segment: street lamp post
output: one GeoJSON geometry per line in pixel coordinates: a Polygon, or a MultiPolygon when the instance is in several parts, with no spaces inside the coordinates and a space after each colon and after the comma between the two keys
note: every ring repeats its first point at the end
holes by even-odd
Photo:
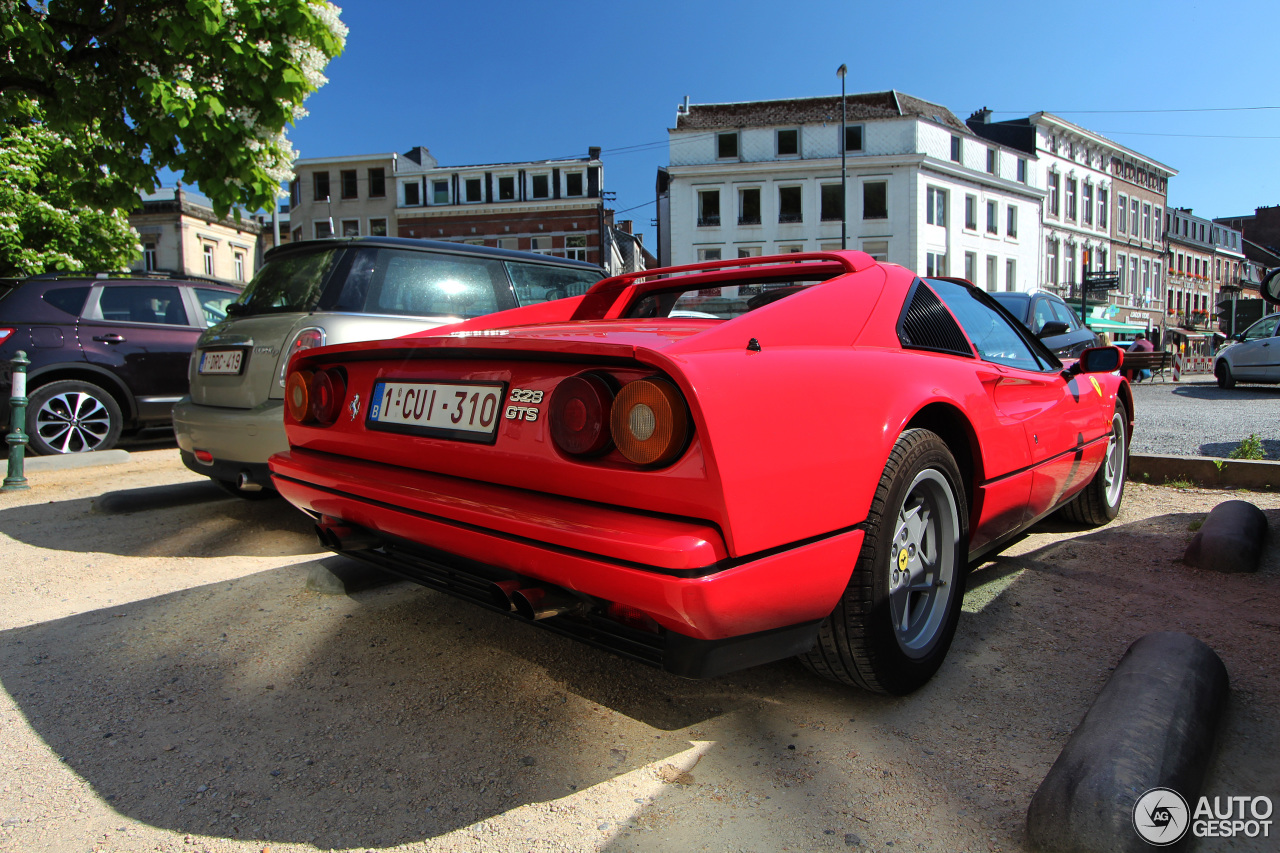
{"type": "Polygon", "coordinates": [[[842,222],[841,237],[841,250],[847,250],[847,212],[846,159],[847,135],[846,124],[847,120],[846,105],[845,82],[847,71],[847,64],[841,64],[836,72],[841,81],[841,102],[842,112],[840,145],[841,155],[842,222]]]}

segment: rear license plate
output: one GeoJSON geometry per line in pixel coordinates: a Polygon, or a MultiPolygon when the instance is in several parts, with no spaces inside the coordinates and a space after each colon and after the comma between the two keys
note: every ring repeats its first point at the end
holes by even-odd
{"type": "Polygon", "coordinates": [[[492,442],[495,438],[505,387],[503,383],[487,384],[427,383],[421,382],[376,382],[366,422],[369,428],[403,432],[467,441],[492,442]]]}
{"type": "Polygon", "coordinates": [[[244,354],[243,350],[213,350],[202,352],[198,368],[198,375],[238,375],[241,371],[244,354]]]}

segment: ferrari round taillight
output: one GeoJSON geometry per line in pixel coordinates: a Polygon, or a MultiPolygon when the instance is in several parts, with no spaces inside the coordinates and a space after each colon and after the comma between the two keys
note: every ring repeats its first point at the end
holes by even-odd
{"type": "Polygon", "coordinates": [[[327,426],[334,423],[341,411],[346,395],[346,380],[340,369],[329,368],[316,372],[310,383],[311,413],[314,419],[322,425],[327,426]]]}
{"type": "Polygon", "coordinates": [[[670,382],[657,377],[630,382],[623,386],[613,403],[610,421],[612,437],[620,452],[633,463],[645,465],[662,465],[674,460],[684,447],[688,434],[689,425],[687,412],[679,392],[670,382]]]}
{"type": "Polygon", "coordinates": [[[310,385],[313,374],[309,371],[296,371],[289,374],[285,392],[286,403],[290,416],[299,423],[306,423],[311,418],[310,399],[310,385]]]}
{"type": "Polygon", "coordinates": [[[610,409],[613,399],[612,389],[602,377],[589,373],[570,377],[560,382],[552,393],[549,409],[550,432],[555,443],[562,451],[575,455],[593,455],[606,451],[612,442],[608,427],[610,409]]]}

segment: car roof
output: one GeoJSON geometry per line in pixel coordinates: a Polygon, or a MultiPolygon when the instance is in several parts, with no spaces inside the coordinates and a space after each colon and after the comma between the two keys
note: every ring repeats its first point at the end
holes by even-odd
{"type": "Polygon", "coordinates": [[[362,247],[366,246],[427,251],[490,257],[501,260],[509,260],[563,267],[603,273],[599,266],[591,263],[548,255],[447,241],[442,241],[414,238],[386,237],[361,237],[296,241],[283,244],[268,251],[263,258],[267,261],[278,256],[295,252],[340,247],[362,247]]]}

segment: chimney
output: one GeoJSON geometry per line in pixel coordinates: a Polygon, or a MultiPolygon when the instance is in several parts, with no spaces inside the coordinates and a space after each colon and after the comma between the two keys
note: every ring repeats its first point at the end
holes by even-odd
{"type": "Polygon", "coordinates": [[[969,119],[971,121],[975,121],[982,124],[989,124],[992,111],[984,106],[983,108],[974,112],[969,119]]]}
{"type": "Polygon", "coordinates": [[[602,149],[598,146],[591,146],[588,150],[589,160],[599,160],[602,149]]]}
{"type": "Polygon", "coordinates": [[[685,95],[683,99],[683,103],[677,106],[677,110],[678,114],[687,114],[689,109],[689,96],[685,95]]]}
{"type": "Polygon", "coordinates": [[[621,220],[618,224],[618,226],[624,233],[633,234],[633,220],[629,219],[625,220],[621,220]]]}

